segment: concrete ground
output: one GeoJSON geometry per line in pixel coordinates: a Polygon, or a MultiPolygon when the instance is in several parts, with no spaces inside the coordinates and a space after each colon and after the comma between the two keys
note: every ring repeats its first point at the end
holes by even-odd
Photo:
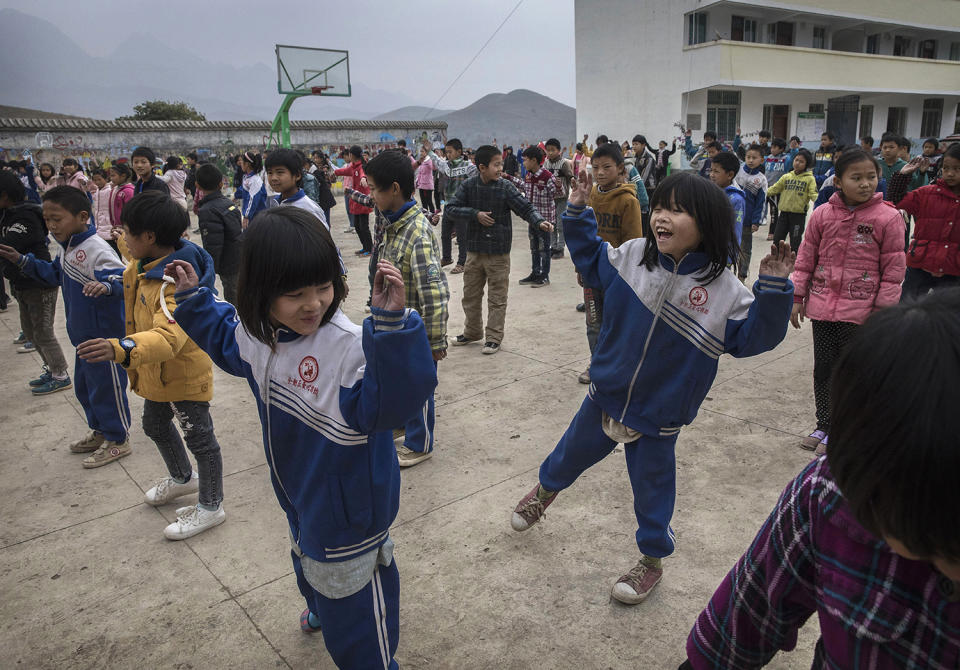
{"type": "MultiPolygon", "coordinates": [[[[716,381],[695,422],[681,432],[677,448],[676,553],[665,562],[665,579],[645,604],[629,608],[610,599],[611,585],[637,561],[631,493],[620,447],[556,500],[543,523],[522,535],[509,529],[510,512],[536,481],[538,465],[564,431],[586,393],[577,378],[589,359],[582,315],[573,310],[581,296],[569,258],[554,262],[551,286],[537,290],[515,284],[530,271],[525,223],[516,224],[506,335],[499,355],[482,356],[478,345],[454,348],[440,365],[435,457],[404,472],[400,511],[392,530],[402,582],[399,664],[407,668],[675,668],[683,661],[686,635],[718,583],[748,545],[787,482],[810,460],[797,442],[813,425],[811,331],[791,331],[775,351],[745,360],[723,356],[716,381]]],[[[86,432],[83,412],[72,391],[34,399],[24,383],[40,371],[39,355],[17,355],[11,343],[19,330],[16,302],[0,318],[4,445],[0,452],[0,594],[0,668],[332,668],[321,638],[300,632],[297,618],[304,606],[293,577],[285,521],[271,488],[253,399],[245,382],[217,371],[212,414],[223,452],[226,523],[185,542],[168,542],[161,533],[180,503],[154,508],[143,503],[143,493],[165,474],[158,452],[139,427],[142,400],[131,394],[133,455],[101,469],[84,470],[66,445],[86,432]]],[[[356,237],[346,235],[342,202],[334,209],[333,230],[354,279],[345,312],[359,323],[366,294],[364,263],[355,258],[356,237]]],[[[808,668],[818,631],[815,620],[802,630],[797,652],[779,655],[769,668],[808,668]]],[[[448,275],[452,295],[448,334],[462,332],[462,275],[448,275]]],[[[70,358],[61,305],[57,315],[60,340],[70,358]]],[[[763,227],[755,236],[757,248],[767,249],[763,227]]]]}

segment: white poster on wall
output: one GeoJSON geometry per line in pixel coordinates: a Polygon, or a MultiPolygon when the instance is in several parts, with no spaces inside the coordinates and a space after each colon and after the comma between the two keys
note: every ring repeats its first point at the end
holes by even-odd
{"type": "Polygon", "coordinates": [[[826,131],[826,115],[824,112],[812,113],[814,112],[807,113],[799,112],[797,120],[797,136],[799,136],[802,142],[815,141],[819,142],[823,133],[826,131]]]}

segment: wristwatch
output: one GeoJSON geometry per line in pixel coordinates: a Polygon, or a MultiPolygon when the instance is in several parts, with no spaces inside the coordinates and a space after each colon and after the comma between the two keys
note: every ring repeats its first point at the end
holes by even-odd
{"type": "Polygon", "coordinates": [[[130,362],[130,353],[136,346],[136,342],[130,338],[122,338],[119,343],[121,347],[125,353],[125,357],[122,363],[124,367],[128,366],[130,362]]]}

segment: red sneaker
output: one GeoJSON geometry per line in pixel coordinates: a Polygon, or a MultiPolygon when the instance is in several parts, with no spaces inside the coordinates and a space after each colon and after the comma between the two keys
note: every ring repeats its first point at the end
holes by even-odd
{"type": "Polygon", "coordinates": [[[612,589],[612,596],[620,602],[631,605],[639,603],[646,599],[655,586],[661,581],[663,572],[662,568],[649,566],[642,558],[637,565],[619,579],[612,589]]]}
{"type": "Polygon", "coordinates": [[[539,498],[537,494],[541,487],[539,482],[517,505],[512,515],[511,524],[512,528],[516,531],[525,531],[540,520],[544,516],[545,510],[553,501],[559,492],[553,492],[548,498],[544,499],[539,498]]]}

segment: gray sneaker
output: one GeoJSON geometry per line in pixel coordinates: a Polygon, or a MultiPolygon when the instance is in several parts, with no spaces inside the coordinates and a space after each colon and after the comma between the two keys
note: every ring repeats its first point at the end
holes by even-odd
{"type": "Polygon", "coordinates": [[[90,433],[79,440],[69,445],[69,450],[73,453],[86,453],[95,451],[103,445],[105,438],[102,434],[92,430],[90,433]]]}
{"type": "Polygon", "coordinates": [[[401,443],[404,438],[399,438],[395,445],[399,464],[401,468],[414,466],[432,457],[434,451],[426,452],[417,452],[410,449],[401,443]]]}
{"type": "Polygon", "coordinates": [[[128,439],[120,443],[110,441],[106,441],[89,456],[82,461],[83,467],[87,469],[97,468],[103,466],[128,455],[132,452],[128,439]]]}
{"type": "Polygon", "coordinates": [[[195,493],[199,491],[199,479],[197,471],[193,471],[189,480],[183,483],[177,482],[173,477],[166,477],[162,479],[153,487],[145,493],[145,502],[150,505],[155,506],[163,505],[170,501],[187,494],[195,493]]]}

